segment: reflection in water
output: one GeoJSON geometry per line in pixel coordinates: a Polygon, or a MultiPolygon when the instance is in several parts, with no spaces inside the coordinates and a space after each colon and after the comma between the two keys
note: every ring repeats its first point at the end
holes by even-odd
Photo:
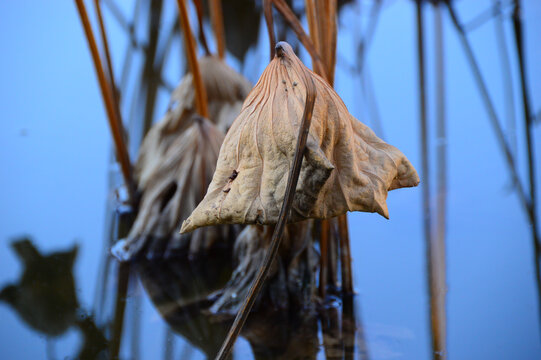
{"type": "MultiPolygon", "coordinates": [[[[76,286],[72,271],[78,251],[77,245],[66,251],[59,251],[46,255],[41,254],[29,238],[22,238],[11,243],[12,248],[22,262],[24,267],[23,273],[18,282],[4,287],[0,292],[0,300],[6,303],[20,316],[24,323],[35,331],[48,337],[57,337],[67,332],[70,328],[75,327],[82,333],[83,343],[76,357],[78,359],[96,359],[107,358],[107,342],[102,330],[97,327],[91,317],[86,315],[85,311],[80,309],[76,293],[76,286]]],[[[47,352],[53,352],[50,348],[47,352]]]]}
{"type": "Polygon", "coordinates": [[[213,315],[206,311],[212,302],[210,299],[213,292],[221,288],[227,281],[231,272],[230,263],[223,260],[231,258],[221,253],[211,253],[207,256],[192,259],[184,258],[172,258],[166,261],[142,261],[135,265],[136,272],[155,307],[163,318],[175,332],[181,335],[210,358],[216,354],[230,326],[230,322],[218,321],[213,315]]]}
{"type": "MultiPolygon", "coordinates": [[[[190,344],[199,349],[209,358],[213,358],[217,353],[233,319],[233,314],[213,310],[213,305],[223,297],[228,288],[226,285],[232,273],[231,257],[224,255],[223,250],[192,258],[173,258],[159,261],[153,260],[142,260],[134,265],[134,269],[155,307],[173,331],[186,339],[190,344]]],[[[257,306],[251,314],[241,334],[249,343],[255,359],[315,359],[320,350],[321,337],[327,359],[368,359],[367,348],[362,337],[362,332],[353,310],[353,297],[336,298],[335,302],[329,306],[307,307],[300,308],[291,301],[287,306],[278,307],[273,299],[271,289],[267,289],[257,306]],[[318,331],[318,321],[321,321],[321,335],[318,331]]],[[[169,359],[173,349],[166,349],[164,356],[169,359]]],[[[189,354],[183,353],[184,358],[190,358],[189,354]]],[[[172,346],[172,342],[166,342],[172,346]]]]}
{"type": "Polygon", "coordinates": [[[35,248],[30,239],[25,238],[15,241],[11,244],[12,248],[24,265],[23,273],[18,283],[6,286],[1,290],[0,299],[10,305],[26,324],[36,331],[48,336],[59,336],[68,330],[76,321],[76,311],[78,307],[72,270],[78,250],[77,245],[67,251],[60,251],[47,255],[43,255],[35,248]]]}

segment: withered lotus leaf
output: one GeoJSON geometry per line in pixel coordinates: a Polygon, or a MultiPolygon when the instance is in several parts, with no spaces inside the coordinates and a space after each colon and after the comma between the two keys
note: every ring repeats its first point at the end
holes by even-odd
{"type": "Polygon", "coordinates": [[[287,43],[278,43],[281,49],[267,67],[244,103],[240,113],[233,123],[222,144],[215,173],[204,199],[183,224],[181,232],[188,232],[203,226],[227,223],[258,224],[276,224],[284,198],[289,169],[292,165],[298,132],[305,104],[306,90],[302,74],[306,71],[312,77],[316,88],[316,99],[302,167],[288,221],[293,222],[311,218],[329,218],[351,211],[376,212],[388,218],[386,199],[388,190],[418,185],[419,179],[416,171],[405,156],[396,148],[384,142],[375,135],[373,131],[352,116],[338,95],[323,79],[306,68],[287,43]]]}
{"type": "Polygon", "coordinates": [[[229,236],[236,230],[226,227],[211,228],[186,236],[178,235],[178,226],[186,219],[203,197],[214,171],[219,150],[225,132],[239,113],[244,99],[252,87],[247,80],[219,59],[211,56],[199,59],[199,63],[207,95],[210,120],[204,119],[196,115],[194,86],[192,74],[188,73],[172,94],[167,112],[161,120],[152,126],[142,143],[135,169],[138,183],[138,188],[142,195],[137,217],[126,240],[121,241],[114,246],[113,253],[121,259],[128,260],[145,248],[147,257],[161,256],[189,246],[190,253],[196,253],[229,236]]]}
{"type": "MultiPolygon", "coordinates": [[[[164,160],[164,154],[169,148],[171,144],[186,127],[186,121],[195,111],[195,95],[192,73],[187,73],[172,94],[169,103],[169,109],[163,118],[150,129],[142,144],[136,166],[139,188],[145,189],[148,178],[155,173],[156,169],[164,160]]],[[[241,75],[236,72],[217,57],[207,56],[198,60],[204,85],[207,95],[209,115],[209,119],[224,133],[228,130],[234,120],[241,110],[242,103],[251,89],[251,84],[241,75]]]]}
{"type": "Polygon", "coordinates": [[[113,250],[116,256],[127,261],[145,247],[149,247],[147,256],[160,255],[175,247],[190,246],[190,252],[198,252],[196,246],[205,247],[207,242],[215,241],[221,237],[222,227],[214,227],[195,232],[188,238],[184,235],[178,234],[179,219],[185,219],[191,212],[202,198],[206,187],[209,183],[214,170],[223,135],[211,122],[193,113],[187,121],[188,127],[173,140],[151,177],[147,180],[141,201],[139,212],[126,241],[117,243],[113,250]],[[182,241],[189,243],[182,245],[182,241]]]}

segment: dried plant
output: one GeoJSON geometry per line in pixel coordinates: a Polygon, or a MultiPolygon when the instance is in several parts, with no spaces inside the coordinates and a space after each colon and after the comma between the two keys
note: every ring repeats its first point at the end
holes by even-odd
{"type": "Polygon", "coordinates": [[[213,120],[214,124],[196,114],[194,85],[192,73],[187,74],[172,94],[168,111],[162,120],[153,126],[145,138],[141,147],[136,169],[139,190],[143,194],[138,215],[126,241],[122,241],[114,247],[114,252],[119,258],[129,260],[145,247],[148,258],[176,251],[188,249],[190,253],[196,253],[229,236],[231,229],[226,227],[218,227],[195,233],[188,236],[178,234],[178,227],[201,200],[214,172],[219,149],[223,139],[223,134],[240,111],[242,101],[251,87],[248,81],[220,60],[213,57],[204,57],[199,62],[204,86],[206,90],[209,116],[213,120]]]}
{"type": "Polygon", "coordinates": [[[388,218],[386,199],[388,190],[416,185],[420,182],[415,169],[399,150],[381,140],[368,128],[351,115],[338,95],[323,79],[306,68],[288,44],[283,43],[283,54],[272,60],[245,101],[240,114],[227,134],[221,149],[215,174],[204,199],[184,223],[180,232],[185,233],[206,225],[239,223],[244,224],[276,224],[284,198],[288,174],[295,149],[295,141],[303,111],[307,87],[302,80],[303,73],[308,73],[315,85],[317,94],[313,115],[313,124],[310,128],[305,155],[289,220],[293,222],[311,218],[329,218],[351,211],[377,212],[388,218]]]}

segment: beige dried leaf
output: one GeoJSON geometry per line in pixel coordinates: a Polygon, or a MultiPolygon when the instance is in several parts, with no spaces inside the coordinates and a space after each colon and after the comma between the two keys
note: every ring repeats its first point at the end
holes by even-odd
{"type": "MultiPolygon", "coordinates": [[[[136,167],[136,172],[139,188],[145,190],[148,180],[155,172],[157,167],[165,160],[164,154],[186,126],[186,119],[196,112],[194,87],[192,74],[188,73],[182,80],[178,87],[173,91],[169,104],[169,109],[163,118],[150,129],[141,146],[136,167]]],[[[243,76],[239,74],[222,61],[215,57],[210,56],[199,59],[199,64],[203,81],[207,94],[209,118],[223,133],[227,132],[233,121],[240,111],[243,102],[251,89],[251,85],[243,76]]]]}
{"type": "Polygon", "coordinates": [[[228,223],[253,224],[276,224],[283,201],[289,170],[293,160],[297,136],[304,108],[306,93],[302,75],[307,70],[315,83],[317,95],[303,163],[289,220],[293,222],[311,218],[329,218],[351,211],[377,212],[388,218],[386,199],[388,190],[418,185],[419,181],[416,171],[404,155],[396,148],[382,141],[367,127],[352,116],[338,95],[323,79],[306,68],[286,43],[282,43],[284,56],[274,58],[267,67],[256,85],[244,102],[241,112],[230,128],[222,145],[215,174],[205,197],[192,214],[183,224],[181,232],[185,233],[203,226],[228,223]]]}
{"type": "MultiPolygon", "coordinates": [[[[126,241],[116,245],[114,251],[117,256],[123,259],[129,259],[146,246],[150,247],[150,253],[162,253],[172,246],[176,247],[189,246],[204,246],[221,238],[221,234],[224,230],[219,227],[199,230],[209,230],[202,232],[195,232],[188,238],[184,235],[178,234],[179,219],[185,219],[203,197],[206,185],[210,182],[215,166],[223,135],[211,122],[193,113],[186,122],[191,124],[178,136],[171,143],[164,155],[162,161],[148,180],[141,200],[139,212],[126,241]],[[188,244],[178,244],[184,239],[188,244]]],[[[196,252],[200,249],[195,248],[189,250],[196,252]]]]}
{"type": "Polygon", "coordinates": [[[189,248],[190,253],[196,253],[235,234],[236,229],[229,227],[216,227],[185,236],[178,235],[178,228],[182,221],[186,219],[203,197],[214,171],[219,150],[224,134],[240,111],[244,99],[250,91],[251,86],[247,80],[219,59],[214,57],[203,57],[199,63],[207,95],[209,115],[213,123],[196,115],[194,85],[191,73],[187,74],[172,94],[168,111],[164,117],[150,129],[141,146],[135,170],[142,197],[137,217],[126,240],[115,245],[113,251],[117,257],[127,260],[131,258],[144,248],[149,257],[182,249],[189,248]]]}

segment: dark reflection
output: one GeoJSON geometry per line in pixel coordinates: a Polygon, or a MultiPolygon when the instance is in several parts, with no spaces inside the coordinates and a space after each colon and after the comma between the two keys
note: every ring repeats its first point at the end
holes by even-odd
{"type": "Polygon", "coordinates": [[[78,303],[75,290],[75,283],[72,272],[74,263],[78,250],[76,245],[70,250],[56,252],[43,256],[27,237],[16,241],[11,244],[13,250],[24,265],[23,273],[17,283],[8,285],[1,290],[0,299],[10,305],[26,324],[36,331],[48,336],[59,336],[76,323],[78,303]]]}
{"type": "Polygon", "coordinates": [[[227,282],[231,274],[231,256],[227,254],[228,249],[222,249],[209,252],[204,256],[194,257],[172,258],[165,260],[137,262],[134,267],[143,285],[155,307],[164,319],[175,332],[181,335],[194,346],[201,350],[209,358],[213,358],[218,351],[231,323],[227,321],[220,321],[207,310],[212,303],[213,293],[223,287],[227,282]]]}
{"type": "Polygon", "coordinates": [[[95,325],[92,317],[88,316],[84,310],[80,308],[76,293],[76,286],[73,274],[73,266],[78,253],[78,246],[74,245],[70,250],[58,251],[45,255],[37,249],[29,238],[22,238],[11,242],[12,249],[21,261],[24,267],[23,272],[18,282],[5,286],[0,292],[0,301],[5,302],[17,313],[25,324],[35,331],[48,337],[58,337],[73,327],[79,329],[83,337],[83,343],[78,352],[75,359],[96,359],[107,358],[107,342],[102,330],[95,325]]]}
{"type": "MultiPolygon", "coordinates": [[[[142,260],[132,265],[155,307],[173,331],[181,336],[211,359],[216,355],[233,319],[231,314],[213,309],[228,290],[228,282],[234,275],[231,249],[226,248],[195,257],[180,257],[163,260],[142,260]]],[[[241,334],[250,343],[254,359],[316,359],[319,352],[322,338],[327,359],[368,359],[366,347],[359,331],[360,327],[353,309],[353,297],[338,297],[324,306],[297,306],[296,301],[289,301],[285,306],[277,306],[271,289],[267,289],[252,312],[241,334]]],[[[286,280],[277,276],[276,281],[286,280]]]]}

